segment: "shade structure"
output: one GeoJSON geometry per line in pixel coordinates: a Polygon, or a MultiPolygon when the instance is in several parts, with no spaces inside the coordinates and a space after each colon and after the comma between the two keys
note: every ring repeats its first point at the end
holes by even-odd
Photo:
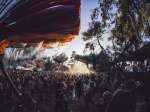
{"type": "Polygon", "coordinates": [[[68,42],[70,41],[78,34],[80,26],[80,0],[0,0],[0,40],[7,38],[10,44],[12,43],[16,43],[25,42],[31,44],[33,43],[37,43],[41,41],[44,41],[44,43],[55,42],[68,42]]]}

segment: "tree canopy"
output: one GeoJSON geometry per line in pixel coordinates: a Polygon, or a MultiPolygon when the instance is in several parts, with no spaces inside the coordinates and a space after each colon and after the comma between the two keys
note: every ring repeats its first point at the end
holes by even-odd
{"type": "Polygon", "coordinates": [[[83,33],[83,40],[87,42],[86,47],[90,49],[90,50],[94,50],[97,46],[99,46],[101,50],[110,51],[114,51],[113,54],[115,58],[131,52],[141,47],[141,46],[144,42],[144,37],[150,35],[150,24],[149,1],[143,0],[98,0],[98,7],[92,10],[91,19],[92,20],[89,24],[89,27],[87,31],[83,33]],[[102,42],[105,37],[105,33],[111,35],[107,39],[112,42],[111,48],[107,49],[104,49],[102,42]]]}

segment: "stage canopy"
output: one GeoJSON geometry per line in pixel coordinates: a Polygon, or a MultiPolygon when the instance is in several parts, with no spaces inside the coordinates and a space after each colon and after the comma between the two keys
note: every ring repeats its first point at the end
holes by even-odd
{"type": "Polygon", "coordinates": [[[80,26],[80,0],[0,0],[0,38],[1,45],[1,49],[3,44],[5,46],[9,44],[9,45],[16,46],[21,43],[26,43],[31,46],[42,41],[43,41],[44,45],[47,44],[55,42],[62,42],[60,43],[70,42],[74,37],[75,39],[75,35],[78,35],[80,26]]]}

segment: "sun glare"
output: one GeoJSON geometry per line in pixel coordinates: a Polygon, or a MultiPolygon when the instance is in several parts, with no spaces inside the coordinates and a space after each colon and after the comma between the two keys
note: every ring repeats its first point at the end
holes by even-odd
{"type": "Polygon", "coordinates": [[[70,67],[69,72],[69,73],[74,74],[90,74],[92,71],[88,68],[86,64],[79,62],[78,62],[74,64],[70,67]]]}

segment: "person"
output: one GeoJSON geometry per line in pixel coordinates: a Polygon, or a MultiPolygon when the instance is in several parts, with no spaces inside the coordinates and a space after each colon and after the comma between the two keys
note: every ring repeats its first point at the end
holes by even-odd
{"type": "Polygon", "coordinates": [[[80,98],[84,92],[83,90],[82,79],[78,79],[78,81],[77,81],[75,86],[76,88],[76,95],[79,100],[80,98]]]}
{"type": "Polygon", "coordinates": [[[136,88],[136,84],[134,80],[128,80],[124,82],[121,88],[117,89],[114,93],[112,99],[109,104],[106,110],[106,112],[135,112],[136,106],[136,95],[134,93],[136,88]]]}

